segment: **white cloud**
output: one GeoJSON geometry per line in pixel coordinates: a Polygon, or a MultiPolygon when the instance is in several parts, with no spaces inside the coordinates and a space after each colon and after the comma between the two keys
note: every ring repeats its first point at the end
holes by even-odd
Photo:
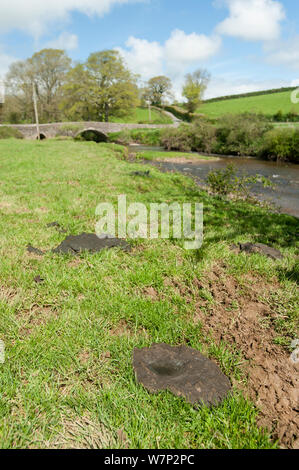
{"type": "Polygon", "coordinates": [[[52,24],[63,23],[68,20],[69,14],[74,10],[89,16],[95,15],[102,16],[110,10],[113,6],[144,1],[142,0],[52,0],[48,1],[36,0],[9,0],[0,2],[0,34],[6,33],[15,29],[24,31],[32,35],[37,38],[47,31],[48,26],[52,24]]]}
{"type": "Polygon", "coordinates": [[[188,35],[184,31],[178,30],[173,31],[170,37],[165,44],[165,56],[169,67],[180,70],[181,67],[187,67],[204,61],[215,55],[219,51],[221,44],[221,39],[217,36],[211,37],[201,34],[192,33],[188,35]]]}
{"type": "Polygon", "coordinates": [[[136,38],[131,36],[126,43],[126,49],[121,48],[117,48],[124,58],[129,68],[136,73],[141,75],[142,79],[147,80],[152,77],[163,73],[163,63],[164,51],[162,46],[157,42],[150,42],[146,40],[136,38]]]}
{"type": "Polygon", "coordinates": [[[230,95],[260,91],[277,88],[294,86],[295,81],[279,80],[266,80],[262,81],[246,80],[235,80],[223,79],[223,77],[212,78],[212,79],[205,95],[205,99],[207,99],[222,96],[226,96],[230,95]]]}
{"type": "Polygon", "coordinates": [[[282,42],[280,41],[271,45],[265,49],[268,54],[266,58],[267,62],[273,65],[284,66],[297,70],[299,70],[299,35],[298,35],[288,41],[282,42]]]}
{"type": "Polygon", "coordinates": [[[277,39],[280,35],[280,22],[286,17],[284,8],[281,2],[274,0],[225,0],[229,10],[229,17],[219,24],[216,29],[218,33],[236,37],[251,41],[268,41],[277,39]]]}
{"type": "Polygon", "coordinates": [[[77,48],[78,46],[78,36],[67,32],[64,32],[59,35],[59,37],[53,40],[48,42],[45,46],[47,48],[60,49],[69,50],[73,50],[77,48]]]}
{"type": "Polygon", "coordinates": [[[1,46],[0,44],[0,81],[2,77],[3,80],[6,74],[11,63],[12,63],[17,60],[16,58],[5,53],[1,46]]]}
{"type": "Polygon", "coordinates": [[[168,76],[175,82],[174,87],[177,88],[181,87],[184,76],[190,67],[198,67],[203,66],[205,61],[217,53],[221,44],[221,39],[217,37],[210,37],[193,33],[188,35],[184,31],[178,30],[174,30],[167,41],[163,44],[133,37],[130,37],[126,43],[126,48],[118,48],[130,69],[141,76],[142,80],[147,80],[152,77],[163,74],[168,76]]]}

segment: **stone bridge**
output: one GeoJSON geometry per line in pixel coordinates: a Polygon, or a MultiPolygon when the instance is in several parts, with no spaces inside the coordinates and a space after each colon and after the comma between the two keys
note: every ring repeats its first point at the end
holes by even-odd
{"type": "MultiPolygon", "coordinates": [[[[40,124],[40,135],[41,139],[48,139],[63,135],[74,137],[87,131],[94,131],[103,141],[107,140],[108,133],[119,132],[126,129],[154,129],[171,127],[175,127],[179,124],[175,122],[173,124],[167,125],[134,124],[113,123],[97,122],[65,122],[67,123],[62,123],[40,124]]],[[[18,125],[6,125],[5,126],[18,129],[26,139],[37,139],[37,130],[36,125],[32,124],[18,125]]]]}

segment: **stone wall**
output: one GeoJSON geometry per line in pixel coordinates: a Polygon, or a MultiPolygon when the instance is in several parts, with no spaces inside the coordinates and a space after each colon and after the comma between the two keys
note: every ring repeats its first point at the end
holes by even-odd
{"type": "MultiPolygon", "coordinates": [[[[41,124],[40,127],[40,133],[46,138],[53,138],[60,134],[61,136],[63,126],[72,125],[77,126],[80,131],[74,132],[77,134],[87,130],[94,130],[100,132],[105,135],[109,133],[115,132],[119,132],[125,129],[154,129],[171,127],[175,127],[179,124],[175,123],[170,125],[161,125],[139,124],[106,123],[102,122],[79,122],[73,123],[67,122],[69,123],[63,123],[41,124]]],[[[23,134],[24,138],[29,139],[37,139],[37,134],[36,125],[27,124],[25,125],[9,125],[6,127],[12,127],[16,128],[23,134]]]]}

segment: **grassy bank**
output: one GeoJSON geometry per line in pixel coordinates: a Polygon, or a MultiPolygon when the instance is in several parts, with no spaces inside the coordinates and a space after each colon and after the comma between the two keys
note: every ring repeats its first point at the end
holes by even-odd
{"type": "MultiPolygon", "coordinates": [[[[272,366],[276,372],[276,387],[282,360],[284,371],[288,368],[291,341],[296,335],[296,318],[298,270],[296,266],[298,223],[293,217],[271,214],[262,209],[240,202],[230,203],[202,192],[189,178],[173,174],[163,174],[151,167],[149,179],[131,175],[142,166],[121,160],[121,148],[90,142],[1,140],[0,145],[0,209],[1,213],[0,250],[0,338],[5,342],[6,358],[0,369],[0,448],[118,447],[139,448],[276,448],[279,435],[281,445],[291,446],[294,432],[291,411],[284,414],[272,407],[272,366]],[[202,248],[194,252],[185,251],[180,240],[134,240],[131,254],[115,249],[92,255],[85,253],[76,258],[48,253],[42,258],[25,251],[28,242],[46,251],[58,245],[66,235],[45,226],[55,220],[71,234],[94,231],[96,221],[95,208],[101,201],[116,203],[119,194],[126,194],[128,202],[204,202],[205,238],[202,248]],[[154,396],[136,383],[132,367],[132,348],[148,346],[155,342],[188,345],[201,351],[217,362],[233,383],[233,395],[218,407],[196,410],[182,399],[164,391],[154,396]],[[265,242],[282,250],[284,261],[274,261],[257,254],[250,256],[230,250],[230,244],[248,241],[265,242]],[[267,397],[256,391],[260,380],[263,391],[269,378],[267,397]],[[261,368],[261,380],[255,375],[261,368]],[[43,282],[34,282],[38,275],[43,282]]],[[[290,383],[284,379],[282,390],[290,383]]]]}

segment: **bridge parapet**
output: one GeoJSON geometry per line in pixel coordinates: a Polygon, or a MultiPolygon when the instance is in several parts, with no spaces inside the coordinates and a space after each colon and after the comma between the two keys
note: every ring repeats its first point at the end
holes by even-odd
{"type": "MultiPolygon", "coordinates": [[[[40,124],[40,133],[46,138],[53,138],[59,135],[63,135],[63,129],[72,126],[74,127],[74,136],[82,132],[89,130],[97,131],[107,136],[109,133],[118,132],[127,129],[157,129],[161,128],[178,127],[178,122],[170,125],[135,124],[116,123],[94,122],[66,122],[62,123],[40,124]]],[[[37,134],[36,125],[32,124],[26,124],[22,125],[17,124],[13,125],[7,125],[7,127],[12,127],[18,129],[23,134],[24,138],[33,140],[37,138],[37,134]]]]}

